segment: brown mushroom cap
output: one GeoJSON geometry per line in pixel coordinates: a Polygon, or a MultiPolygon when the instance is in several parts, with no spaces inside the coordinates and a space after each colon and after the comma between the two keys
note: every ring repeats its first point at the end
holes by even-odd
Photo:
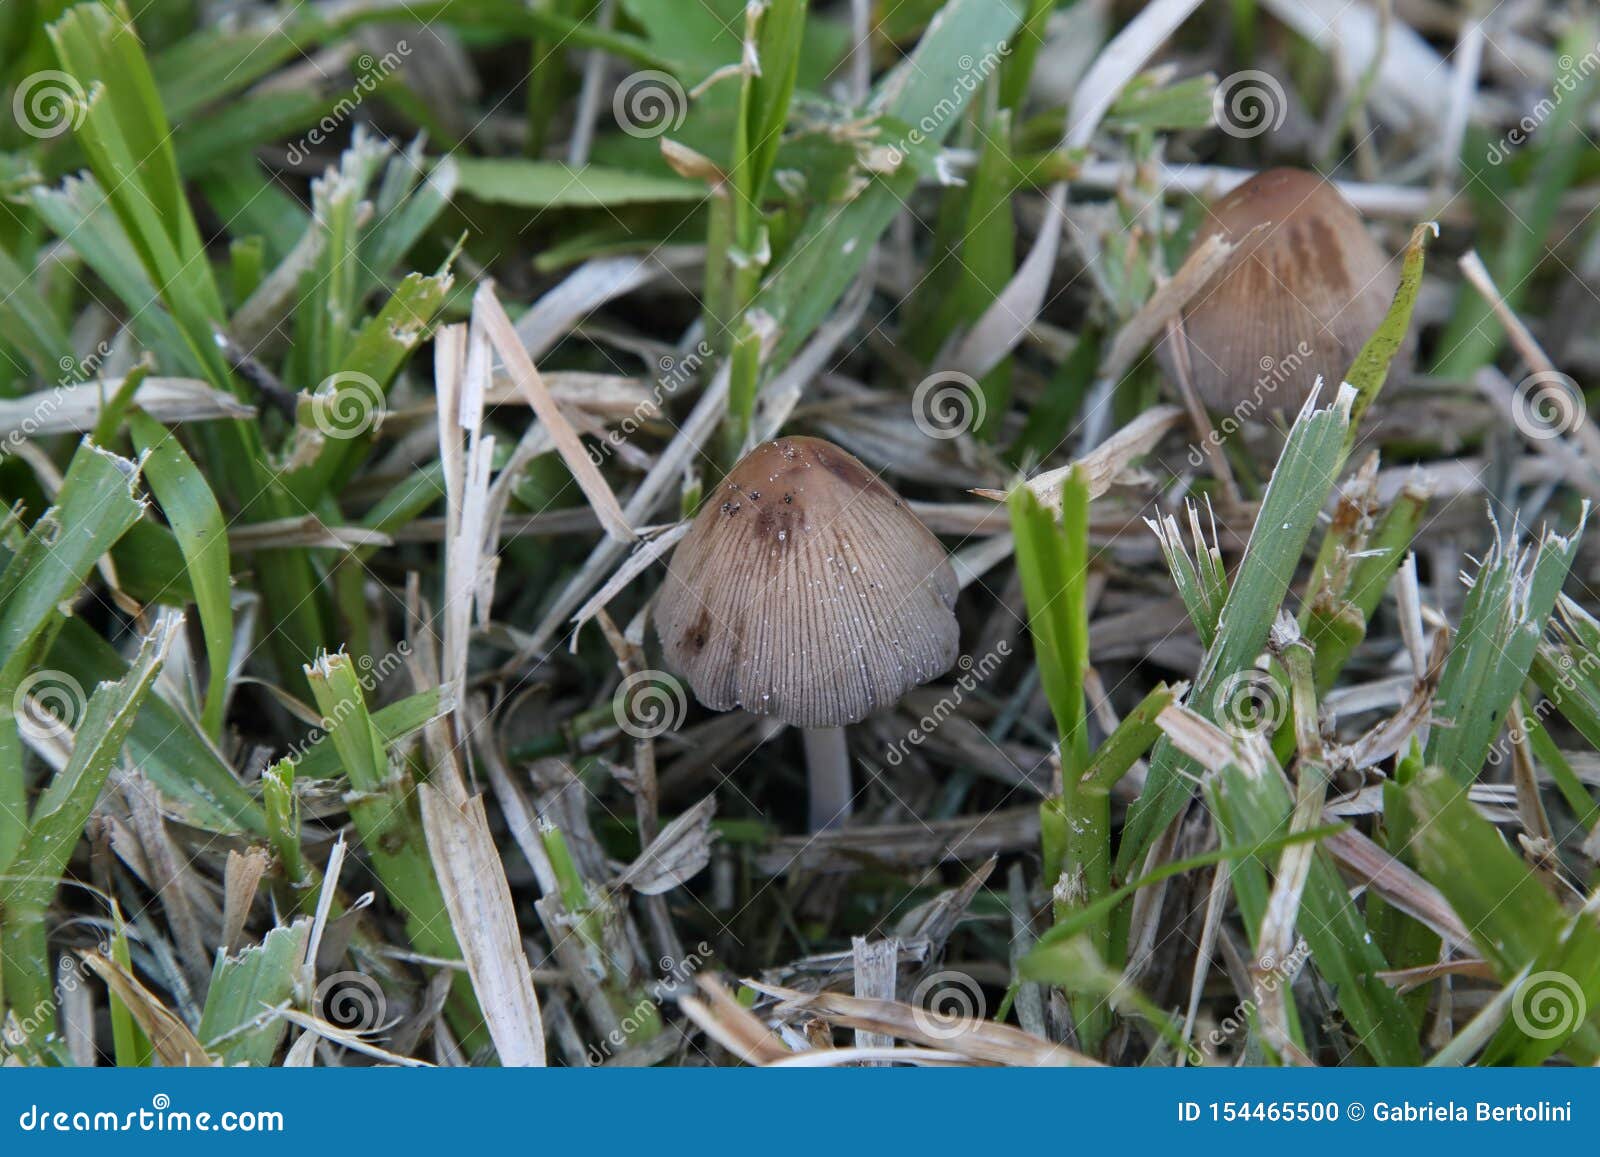
{"type": "MultiPolygon", "coordinates": [[[[1398,287],[1399,271],[1368,233],[1359,214],[1327,180],[1312,172],[1281,167],[1257,174],[1214,203],[1192,242],[1196,248],[1214,235],[1238,242],[1259,225],[1267,226],[1246,239],[1184,311],[1190,377],[1202,401],[1215,411],[1249,410],[1262,416],[1297,411],[1319,373],[1328,387],[1335,389],[1365,342],[1381,323],[1398,287]]],[[[1170,377],[1176,373],[1172,336],[1157,344],[1157,357],[1170,377]]]]}
{"type": "Polygon", "coordinates": [[[676,549],[654,615],[668,665],[687,680],[702,704],[721,711],[737,707],[806,728],[843,727],[896,702],[910,689],[947,671],[957,654],[956,579],[944,548],[897,496],[855,457],[829,442],[804,436],[763,443],[743,458],[708,499],[676,549]]]}

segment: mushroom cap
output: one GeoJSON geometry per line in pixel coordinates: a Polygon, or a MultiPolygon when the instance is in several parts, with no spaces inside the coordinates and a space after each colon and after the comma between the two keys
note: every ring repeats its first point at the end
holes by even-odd
{"type": "Polygon", "coordinates": [[[707,500],[673,555],[654,615],[667,664],[687,680],[700,702],[719,711],[737,707],[805,728],[834,727],[859,721],[948,670],[957,655],[956,578],[943,547],[896,494],[855,457],[827,441],[808,437],[789,437],[759,445],[738,463],[707,500]]]}
{"type": "MultiPolygon", "coordinates": [[[[1335,387],[1385,316],[1399,283],[1399,270],[1368,233],[1358,212],[1321,176],[1301,169],[1279,168],[1257,173],[1212,205],[1192,244],[1196,248],[1216,234],[1237,243],[1259,225],[1267,226],[1245,240],[1184,311],[1190,377],[1202,401],[1213,410],[1271,414],[1290,414],[1299,408],[1318,374],[1335,387]]],[[[1171,335],[1157,345],[1156,356],[1170,377],[1176,374],[1171,335]]]]}

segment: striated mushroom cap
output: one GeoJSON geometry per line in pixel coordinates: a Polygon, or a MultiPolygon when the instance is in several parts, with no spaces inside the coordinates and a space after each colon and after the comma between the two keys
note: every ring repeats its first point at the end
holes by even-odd
{"type": "MultiPolygon", "coordinates": [[[[1241,417],[1298,411],[1318,374],[1335,389],[1363,345],[1382,321],[1398,287],[1399,271],[1366,230],[1359,214],[1327,180],[1312,172],[1282,167],[1258,173],[1216,202],[1192,241],[1196,248],[1216,234],[1237,242],[1260,224],[1266,227],[1247,239],[1184,311],[1190,377],[1202,401],[1214,411],[1238,411],[1241,417]]],[[[1156,356],[1169,376],[1176,375],[1172,336],[1157,345],[1156,356]]]]}
{"type": "Polygon", "coordinates": [[[819,728],[851,724],[897,701],[910,689],[947,671],[957,655],[958,631],[953,609],[959,587],[944,548],[898,497],[856,458],[828,441],[791,436],[762,444],[745,456],[707,499],[686,536],[676,548],[654,613],[667,664],[687,680],[700,702],[718,711],[738,707],[800,727],[819,728]]]}

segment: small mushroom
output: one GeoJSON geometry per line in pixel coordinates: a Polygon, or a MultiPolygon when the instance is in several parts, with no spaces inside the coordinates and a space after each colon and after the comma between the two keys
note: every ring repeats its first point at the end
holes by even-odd
{"type": "Polygon", "coordinates": [[[895,493],[855,457],[829,442],[809,437],[789,437],[759,445],[741,460],[710,495],[672,557],[654,616],[667,664],[687,681],[701,703],[715,710],[743,709],[805,729],[812,831],[838,825],[851,813],[850,771],[843,727],[897,702],[908,690],[947,671],[957,655],[956,578],[943,547],[895,493]]]}
{"type": "Polygon", "coordinates": [[[1277,168],[1253,176],[1212,205],[1192,244],[1198,247],[1217,234],[1240,245],[1185,310],[1181,333],[1157,344],[1157,356],[1169,378],[1179,376],[1180,353],[1187,353],[1185,370],[1202,402],[1215,411],[1231,411],[1242,418],[1297,411],[1318,375],[1335,387],[1382,320],[1398,287],[1399,270],[1368,233],[1358,212],[1321,175],[1297,169],[1277,168]]]}

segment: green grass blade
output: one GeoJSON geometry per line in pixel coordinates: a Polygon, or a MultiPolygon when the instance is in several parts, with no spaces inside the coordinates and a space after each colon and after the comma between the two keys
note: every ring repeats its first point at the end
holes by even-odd
{"type": "Polygon", "coordinates": [[[72,752],[65,767],[51,779],[28,817],[26,835],[12,862],[0,910],[0,1006],[49,1010],[44,1017],[30,1018],[39,1039],[55,1029],[55,1005],[45,932],[45,913],[114,763],[118,760],[141,701],[146,696],[182,618],[173,615],[145,640],[125,680],[101,685],[90,695],[74,737],[72,752]]]}
{"type": "Polygon", "coordinates": [[[1465,786],[1442,770],[1430,767],[1404,788],[1392,784],[1385,790],[1402,796],[1417,825],[1408,847],[1424,877],[1437,886],[1473,934],[1476,946],[1504,982],[1528,968],[1578,999],[1571,1004],[1574,1013],[1559,1026],[1546,1026],[1530,1019],[1537,1015],[1532,989],[1521,993],[1525,1005],[1493,1039],[1483,1059],[1537,1063],[1566,1046],[1578,1063],[1593,1063],[1600,1043],[1600,926],[1588,911],[1570,916],[1488,821],[1479,815],[1468,800],[1465,786]]]}
{"type": "Polygon", "coordinates": [[[1464,784],[1476,779],[1491,744],[1503,725],[1512,700],[1523,687],[1556,601],[1577,552],[1579,531],[1568,538],[1547,532],[1533,547],[1522,548],[1497,538],[1473,581],[1438,689],[1434,715],[1451,723],[1431,730],[1425,754],[1427,764],[1442,767],[1464,784]]]}
{"type": "MultiPolygon", "coordinates": [[[[1296,929],[1309,945],[1318,971],[1328,981],[1359,1047],[1381,1065],[1417,1065],[1422,1062],[1416,1027],[1396,991],[1378,975],[1388,966],[1332,862],[1319,848],[1314,854],[1301,899],[1296,929]]],[[[1231,765],[1209,782],[1208,795],[1226,843],[1262,842],[1288,829],[1295,803],[1280,775],[1274,769],[1252,774],[1231,765]]],[[[1261,930],[1267,899],[1258,877],[1241,890],[1237,885],[1248,877],[1235,872],[1236,893],[1254,942],[1261,930]]]]}
{"type": "Polygon", "coordinates": [[[270,930],[260,943],[246,947],[236,957],[218,953],[196,1036],[223,1065],[270,1065],[283,1036],[286,1023],[270,1011],[292,998],[297,971],[304,961],[312,921],[301,919],[270,930]]]}
{"type": "MultiPolygon", "coordinates": [[[[1228,680],[1253,663],[1265,644],[1270,626],[1279,612],[1310,535],[1343,462],[1353,391],[1342,391],[1331,407],[1302,410],[1269,484],[1243,557],[1220,616],[1216,639],[1207,651],[1188,702],[1207,719],[1217,718],[1216,698],[1228,680]]],[[[1184,805],[1189,793],[1188,778],[1195,768],[1164,738],[1156,747],[1145,789],[1130,808],[1117,858],[1117,872],[1125,878],[1184,805]]]]}
{"type": "Polygon", "coordinates": [[[143,458],[145,474],[183,553],[205,640],[210,675],[201,718],[205,730],[213,739],[221,736],[233,642],[229,551],[222,511],[201,472],[172,433],[142,412],[129,414],[129,427],[143,458]]]}

